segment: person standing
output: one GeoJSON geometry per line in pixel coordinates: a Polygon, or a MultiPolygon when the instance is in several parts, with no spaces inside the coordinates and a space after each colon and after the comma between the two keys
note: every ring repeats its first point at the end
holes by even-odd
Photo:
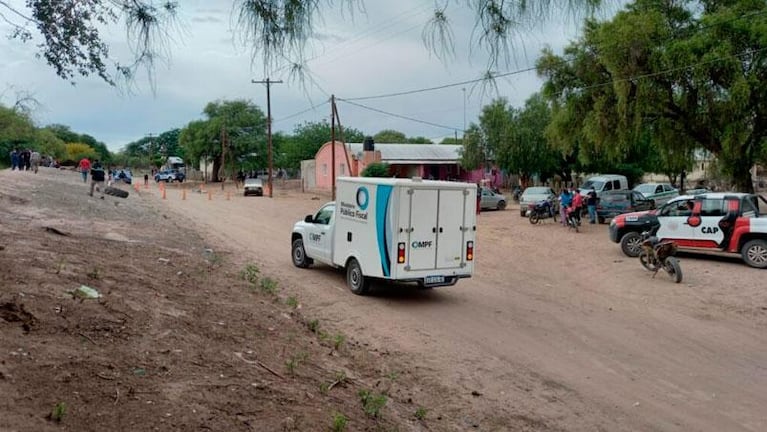
{"type": "Polygon", "coordinates": [[[596,224],[597,219],[597,215],[596,210],[598,198],[594,187],[593,186],[589,192],[588,191],[586,202],[589,214],[590,224],[596,224]]]}
{"type": "Polygon", "coordinates": [[[147,187],[148,187],[149,181],[149,175],[145,173],[144,176],[144,186],[147,187]]]}
{"type": "Polygon", "coordinates": [[[28,149],[24,149],[21,153],[20,167],[23,168],[24,171],[28,171],[30,168],[30,159],[31,151],[28,149]]]}
{"type": "Polygon", "coordinates": [[[95,160],[90,170],[92,179],[91,180],[91,185],[89,194],[92,198],[94,192],[94,188],[101,193],[101,199],[104,199],[105,181],[105,173],[104,169],[99,160],[95,160]]]}
{"type": "Polygon", "coordinates": [[[36,175],[38,172],[38,168],[41,162],[41,157],[40,153],[36,151],[32,151],[30,157],[31,168],[34,172],[36,175]]]}
{"type": "Polygon", "coordinates": [[[563,187],[560,194],[559,198],[560,202],[560,210],[561,222],[563,226],[567,226],[567,219],[566,221],[568,207],[572,204],[572,197],[567,187],[563,187]]]}
{"type": "Polygon", "coordinates": [[[11,160],[11,165],[12,171],[16,169],[19,169],[19,164],[20,158],[19,153],[17,149],[13,149],[10,154],[11,160]]]}
{"type": "Polygon", "coordinates": [[[572,194],[573,198],[572,202],[573,210],[575,213],[575,217],[578,225],[582,224],[581,223],[581,216],[583,204],[583,197],[580,193],[580,191],[577,187],[572,194]]]}
{"type": "Polygon", "coordinates": [[[83,157],[80,161],[78,165],[78,168],[81,174],[84,183],[87,183],[88,174],[91,168],[91,163],[89,159],[87,157],[83,157]]]}

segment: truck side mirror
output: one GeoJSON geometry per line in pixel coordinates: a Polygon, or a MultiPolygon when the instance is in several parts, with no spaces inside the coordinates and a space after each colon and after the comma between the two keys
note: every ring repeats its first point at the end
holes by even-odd
{"type": "Polygon", "coordinates": [[[311,215],[307,215],[304,220],[307,223],[312,223],[314,222],[313,215],[309,214],[311,215]]]}

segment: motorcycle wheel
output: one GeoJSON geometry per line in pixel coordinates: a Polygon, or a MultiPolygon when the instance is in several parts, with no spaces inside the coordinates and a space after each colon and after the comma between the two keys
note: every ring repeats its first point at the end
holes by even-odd
{"type": "Polygon", "coordinates": [[[540,218],[539,214],[535,211],[532,211],[529,217],[529,220],[531,224],[536,224],[538,223],[540,218]]]}
{"type": "Polygon", "coordinates": [[[681,283],[683,276],[682,271],[678,261],[675,257],[667,257],[666,262],[665,269],[676,283],[681,283]]]}
{"type": "Polygon", "coordinates": [[[645,269],[652,272],[656,271],[656,267],[655,265],[651,260],[647,252],[643,250],[638,256],[640,262],[645,269]]]}

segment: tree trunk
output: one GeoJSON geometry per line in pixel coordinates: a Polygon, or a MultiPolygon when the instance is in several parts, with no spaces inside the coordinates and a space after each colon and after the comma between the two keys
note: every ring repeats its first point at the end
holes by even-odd
{"type": "Polygon", "coordinates": [[[753,183],[751,173],[752,164],[749,162],[751,158],[743,158],[736,161],[733,165],[732,179],[734,188],[735,191],[749,193],[754,193],[753,183]]]}
{"type": "Polygon", "coordinates": [[[220,177],[219,176],[219,172],[221,168],[221,157],[217,157],[213,159],[213,166],[211,176],[211,181],[213,182],[217,182],[221,181],[220,177]]]}

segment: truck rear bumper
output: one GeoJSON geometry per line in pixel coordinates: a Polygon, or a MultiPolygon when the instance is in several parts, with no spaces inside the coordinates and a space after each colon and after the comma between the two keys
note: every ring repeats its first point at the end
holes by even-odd
{"type": "Polygon", "coordinates": [[[432,277],[417,278],[409,279],[397,279],[396,282],[400,282],[417,283],[419,286],[433,288],[433,287],[452,286],[456,284],[459,279],[472,277],[470,275],[448,275],[439,277],[444,278],[440,280],[436,280],[432,277]]]}

